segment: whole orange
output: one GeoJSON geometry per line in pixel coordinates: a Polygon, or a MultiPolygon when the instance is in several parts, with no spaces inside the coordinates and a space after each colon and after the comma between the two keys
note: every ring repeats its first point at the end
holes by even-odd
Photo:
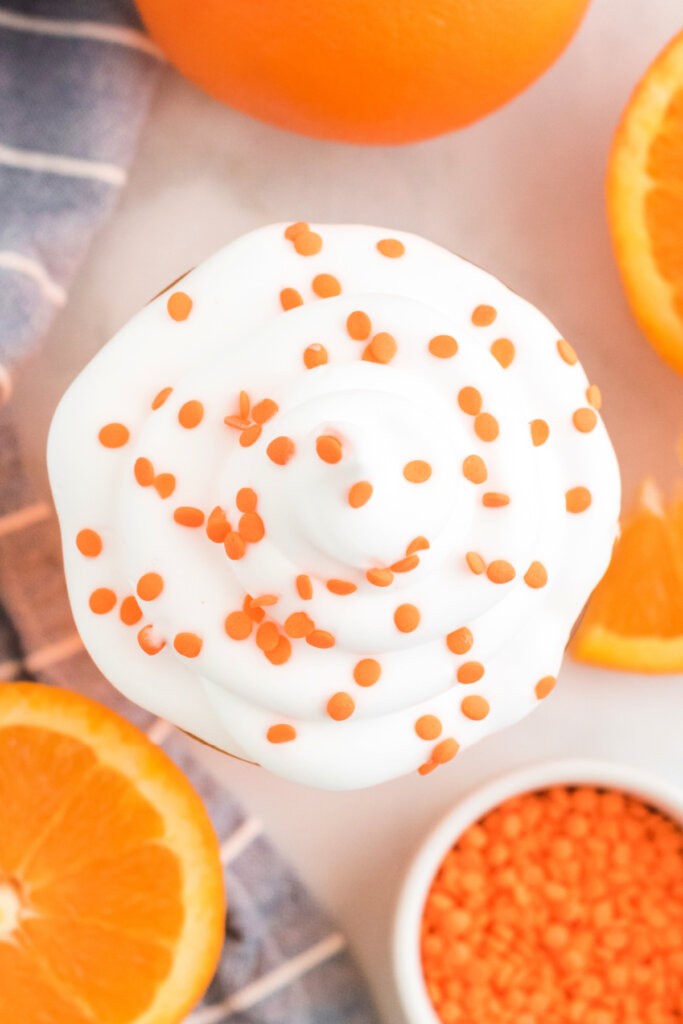
{"type": "Polygon", "coordinates": [[[537,78],[566,47],[590,0],[199,0],[136,0],[150,34],[175,66],[188,78],[211,95],[266,122],[307,135],[364,144],[397,144],[428,138],[468,124],[505,103],[537,78]]]}

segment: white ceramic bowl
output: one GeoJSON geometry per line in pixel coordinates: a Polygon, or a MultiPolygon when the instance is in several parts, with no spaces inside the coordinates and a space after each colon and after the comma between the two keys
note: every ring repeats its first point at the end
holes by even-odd
{"type": "Polygon", "coordinates": [[[657,808],[683,827],[683,792],[670,783],[626,765],[608,762],[578,759],[537,763],[494,779],[460,801],[421,844],[407,872],[401,890],[394,923],[393,944],[393,962],[396,985],[408,1024],[441,1024],[428,996],[422,971],[419,938],[424,905],[434,877],[447,853],[465,830],[500,803],[516,795],[557,785],[590,785],[624,791],[657,808]]]}

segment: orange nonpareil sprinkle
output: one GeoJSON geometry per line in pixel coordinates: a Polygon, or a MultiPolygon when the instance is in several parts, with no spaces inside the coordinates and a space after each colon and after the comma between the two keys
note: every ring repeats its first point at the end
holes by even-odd
{"type": "Polygon", "coordinates": [[[191,311],[193,304],[192,299],[184,292],[178,291],[171,294],[167,301],[167,310],[171,318],[175,321],[183,321],[187,319],[191,311]]]}
{"type": "Polygon", "coordinates": [[[253,406],[252,413],[252,417],[255,423],[262,425],[270,420],[279,410],[278,404],[273,400],[269,398],[264,398],[253,406]]]}
{"type": "Polygon", "coordinates": [[[118,448],[123,446],[128,442],[130,435],[128,428],[124,424],[113,422],[107,424],[100,429],[98,437],[100,442],[104,447],[112,449],[118,448]]]}
{"type": "Polygon", "coordinates": [[[568,512],[577,514],[582,512],[589,508],[592,502],[592,497],[590,492],[586,487],[578,486],[567,491],[565,497],[566,508],[568,512]]]}
{"type": "Polygon", "coordinates": [[[504,493],[496,492],[487,492],[482,495],[482,503],[485,507],[494,508],[503,507],[509,505],[510,501],[510,497],[504,493]]]}
{"type": "Polygon", "coordinates": [[[151,408],[155,411],[161,407],[166,401],[174,389],[168,386],[159,391],[151,403],[151,408]]]}
{"type": "Polygon", "coordinates": [[[357,508],[361,507],[367,503],[373,494],[373,485],[367,481],[359,481],[350,488],[348,494],[348,503],[353,508],[357,508]]]}
{"type": "Polygon", "coordinates": [[[230,525],[224,511],[220,506],[216,506],[209,515],[206,528],[208,539],[215,543],[223,543],[230,529],[230,525]]]}
{"type": "Polygon", "coordinates": [[[283,311],[288,311],[304,304],[304,301],[300,293],[294,288],[289,287],[283,289],[280,293],[280,301],[283,311]]]}
{"type": "Polygon", "coordinates": [[[196,634],[192,632],[179,632],[174,638],[173,646],[176,651],[185,658],[195,658],[200,654],[203,644],[202,639],[196,634]]]}
{"type": "Polygon", "coordinates": [[[298,254],[305,256],[309,256],[316,255],[322,248],[322,237],[317,233],[309,230],[306,228],[297,233],[293,239],[294,246],[298,254]]]}
{"type": "Polygon", "coordinates": [[[137,586],[137,594],[142,600],[149,601],[155,600],[163,592],[164,582],[160,574],[153,572],[144,574],[138,581],[137,586]]]}
{"type": "Polygon", "coordinates": [[[261,608],[275,605],[279,599],[275,594],[265,594],[257,597],[258,598],[251,599],[250,604],[252,608],[261,608]]]}
{"type": "Polygon", "coordinates": [[[239,440],[240,447],[249,447],[257,441],[261,435],[262,431],[261,425],[257,424],[252,424],[244,429],[240,435],[239,440]]]}
{"type": "Polygon", "coordinates": [[[464,458],[462,470],[466,479],[473,483],[478,484],[484,483],[488,479],[488,474],[485,462],[479,455],[471,455],[464,458]]]}
{"type": "Polygon", "coordinates": [[[174,509],[173,517],[176,523],[183,526],[193,528],[201,527],[205,519],[204,511],[195,507],[187,506],[182,506],[174,509]]]}
{"type": "Polygon", "coordinates": [[[590,433],[595,427],[598,421],[596,412],[591,408],[578,408],[574,413],[572,419],[574,426],[579,432],[586,433],[590,433]]]}
{"type": "Polygon", "coordinates": [[[315,294],[321,298],[334,297],[340,295],[342,290],[340,283],[337,278],[330,274],[324,273],[318,275],[313,279],[312,288],[315,294]]]}
{"type": "Polygon", "coordinates": [[[135,625],[142,617],[142,611],[135,597],[130,595],[122,600],[119,612],[120,618],[124,625],[135,625]]]}
{"type": "Polygon", "coordinates": [[[256,512],[247,512],[242,515],[238,524],[238,531],[243,540],[249,543],[257,543],[261,541],[265,535],[265,527],[262,519],[256,512]]]}
{"type": "Polygon", "coordinates": [[[490,348],[491,353],[504,370],[511,364],[515,356],[515,347],[512,341],[507,338],[502,337],[495,340],[492,344],[490,348]]]}
{"type": "Polygon", "coordinates": [[[509,582],[515,578],[516,573],[514,568],[508,561],[499,559],[491,562],[488,566],[486,572],[489,580],[497,584],[504,584],[509,582]]]}
{"type": "Polygon", "coordinates": [[[402,559],[394,563],[390,566],[391,571],[399,574],[411,571],[419,566],[420,560],[416,554],[413,554],[402,559]]]}
{"type": "Polygon", "coordinates": [[[467,653],[471,648],[473,644],[473,635],[469,628],[462,627],[453,631],[447,635],[446,640],[448,648],[454,653],[459,655],[467,653]]]}
{"type": "Polygon", "coordinates": [[[489,714],[490,706],[486,699],[478,695],[469,695],[464,698],[461,703],[461,709],[463,714],[469,719],[475,721],[483,720],[489,714]]]}
{"type": "Polygon", "coordinates": [[[492,442],[499,436],[499,426],[498,422],[494,416],[488,413],[481,413],[475,417],[474,424],[474,428],[475,432],[480,439],[485,442],[492,442]]]}
{"type": "Polygon", "coordinates": [[[569,365],[574,365],[578,363],[578,358],[574,349],[566,340],[560,339],[557,343],[557,349],[559,354],[563,361],[569,365]]]}
{"type": "Polygon", "coordinates": [[[204,408],[202,403],[197,400],[190,400],[182,405],[178,413],[178,422],[186,429],[194,429],[201,423],[204,413],[204,408]]]}
{"type": "Polygon", "coordinates": [[[77,534],[76,541],[76,545],[81,554],[89,558],[97,557],[101,553],[103,546],[102,540],[99,534],[95,531],[91,529],[83,529],[77,534]]]}
{"type": "Polygon", "coordinates": [[[346,326],[349,336],[354,340],[360,341],[365,340],[369,337],[372,329],[371,321],[368,315],[362,311],[354,311],[347,317],[346,326]]]}
{"type": "Polygon", "coordinates": [[[394,613],[394,621],[397,629],[403,633],[409,633],[414,631],[418,626],[420,622],[420,613],[415,605],[406,603],[399,606],[394,613]]]}
{"type": "Polygon", "coordinates": [[[323,461],[330,464],[337,464],[342,458],[342,445],[339,439],[331,435],[321,435],[316,440],[316,452],[319,458],[323,461]]]}
{"type": "Polygon", "coordinates": [[[252,488],[244,487],[238,491],[235,499],[237,508],[240,512],[244,513],[255,512],[258,500],[256,492],[252,488]]]}
{"type": "Polygon", "coordinates": [[[372,584],[379,587],[384,587],[390,585],[394,579],[394,575],[392,571],[388,569],[376,568],[366,571],[366,579],[372,584]]]}
{"type": "MultiPolygon", "coordinates": [[[[438,1019],[445,1024],[544,1024],[662,1024],[679,1020],[683,957],[680,938],[683,925],[683,833],[680,826],[659,811],[624,793],[587,786],[561,787],[519,795],[499,805],[463,832],[440,866],[426,897],[420,931],[421,960],[425,984],[438,1019]]],[[[478,721],[486,709],[471,697],[468,707],[478,721]]]]}
{"type": "Polygon", "coordinates": [[[280,636],[277,625],[274,622],[268,621],[261,624],[258,628],[256,634],[256,644],[262,651],[266,652],[272,650],[277,646],[280,636]]]}
{"type": "Polygon", "coordinates": [[[327,588],[331,593],[342,596],[353,594],[357,589],[357,585],[351,582],[338,579],[329,579],[326,584],[327,588]]]}
{"type": "Polygon", "coordinates": [[[488,326],[494,322],[497,316],[497,312],[495,308],[487,304],[483,304],[476,307],[473,312],[471,318],[472,322],[475,326],[482,327],[488,326]]]}
{"type": "Polygon", "coordinates": [[[533,561],[524,576],[524,580],[530,588],[537,589],[544,587],[547,583],[548,579],[547,571],[541,562],[537,561],[533,561]]]}
{"type": "Polygon", "coordinates": [[[455,739],[449,737],[437,744],[432,753],[432,760],[437,764],[443,764],[447,763],[455,757],[459,749],[459,745],[455,739]]]}
{"type": "Polygon", "coordinates": [[[174,475],[170,473],[161,473],[156,475],[153,481],[154,488],[162,499],[166,499],[172,495],[175,489],[176,484],[176,480],[174,475]]]}
{"type": "Polygon", "coordinates": [[[250,425],[249,420],[243,419],[237,415],[229,415],[224,417],[225,424],[234,428],[240,431],[246,430],[250,425]]]}
{"type": "Polygon", "coordinates": [[[297,592],[303,600],[310,600],[313,595],[312,583],[309,576],[304,574],[302,574],[296,577],[296,584],[297,592]]]}
{"type": "Polygon", "coordinates": [[[429,549],[430,545],[428,539],[423,536],[418,536],[409,543],[406,549],[406,555],[411,555],[419,551],[429,549]]]}
{"type": "Polygon", "coordinates": [[[377,248],[380,253],[386,257],[391,258],[398,258],[404,255],[405,251],[405,247],[404,243],[397,239],[393,238],[386,238],[377,242],[377,248]]]}
{"type": "Polygon", "coordinates": [[[285,619],[284,626],[284,630],[287,635],[294,639],[300,639],[305,638],[311,634],[315,628],[315,623],[305,612],[294,612],[285,619]]]}
{"type": "Polygon", "coordinates": [[[166,645],[166,641],[154,635],[154,625],[148,624],[141,629],[137,636],[139,645],[146,654],[153,656],[159,653],[166,645]]]}
{"type": "Polygon", "coordinates": [[[241,390],[239,394],[239,415],[242,420],[248,420],[250,412],[251,406],[249,395],[245,390],[241,390]]]}
{"type": "Polygon", "coordinates": [[[449,335],[436,335],[428,342],[428,351],[436,357],[442,359],[451,358],[458,352],[458,344],[455,338],[449,335]]]}
{"type": "Polygon", "coordinates": [[[371,361],[382,364],[388,364],[396,354],[397,350],[397,345],[395,340],[392,335],[386,332],[380,332],[374,336],[363,352],[362,358],[367,361],[371,361]]]}
{"type": "Polygon", "coordinates": [[[403,469],[403,474],[406,480],[412,483],[421,483],[426,481],[432,476],[432,468],[430,464],[423,460],[412,460],[405,465],[403,469]]]}
{"type": "Polygon", "coordinates": [[[246,551],[246,546],[243,538],[238,532],[230,530],[226,535],[223,543],[228,558],[232,560],[240,560],[244,555],[246,551]]]}
{"type": "Polygon", "coordinates": [[[590,385],[586,391],[586,399],[591,406],[596,410],[600,410],[602,403],[602,395],[598,386],[594,385],[590,385]]]}
{"type": "Polygon", "coordinates": [[[236,611],[229,614],[226,618],[224,626],[226,634],[233,640],[240,641],[247,639],[251,634],[253,627],[253,622],[249,615],[243,611],[236,611]]]}
{"type": "Polygon", "coordinates": [[[353,672],[354,681],[361,687],[369,687],[375,685],[378,681],[381,675],[381,667],[378,661],[372,658],[363,658],[355,666],[353,672]]]}
{"type": "Polygon", "coordinates": [[[150,486],[154,483],[155,477],[155,471],[152,463],[147,457],[139,457],[134,464],[134,476],[137,483],[142,487],[150,486]]]}
{"type": "Polygon", "coordinates": [[[537,447],[542,445],[548,440],[549,434],[549,427],[546,421],[542,419],[534,419],[530,424],[530,431],[533,445],[537,447]]]}
{"type": "Polygon", "coordinates": [[[286,436],[279,436],[270,442],[266,450],[268,457],[276,464],[282,466],[286,465],[295,452],[295,444],[293,440],[286,436]]]}
{"type": "Polygon", "coordinates": [[[265,616],[265,611],[259,605],[255,605],[251,596],[247,594],[244,599],[243,604],[243,610],[250,618],[253,622],[258,623],[262,622],[265,616]]]}
{"type": "Polygon", "coordinates": [[[289,742],[295,740],[297,735],[296,730],[293,726],[286,724],[279,724],[270,727],[267,732],[267,739],[270,743],[277,744],[289,742]]]}
{"type": "Polygon", "coordinates": [[[479,662],[473,661],[463,663],[459,666],[456,674],[458,682],[465,684],[471,684],[477,682],[484,676],[485,672],[484,666],[479,662]]]}
{"type": "Polygon", "coordinates": [[[461,410],[469,415],[475,416],[481,411],[482,405],[482,397],[478,389],[468,386],[461,389],[458,394],[458,404],[461,410]]]}
{"type": "Polygon", "coordinates": [[[285,228],[284,237],[288,240],[292,240],[292,242],[299,232],[311,230],[307,222],[296,222],[285,228]]]}
{"type": "Polygon", "coordinates": [[[468,566],[473,573],[477,575],[481,575],[485,572],[486,566],[482,557],[477,552],[467,552],[466,557],[466,561],[468,566]]]}
{"type": "Polygon", "coordinates": [[[114,591],[109,588],[102,587],[95,590],[91,593],[89,600],[89,606],[93,613],[100,615],[109,613],[116,606],[116,595],[114,591]]]}
{"type": "Polygon", "coordinates": [[[276,666],[284,664],[291,658],[292,648],[290,640],[285,636],[281,635],[275,647],[270,650],[265,652],[265,656],[270,663],[276,666]]]}
{"type": "Polygon", "coordinates": [[[328,354],[326,349],[322,344],[315,343],[310,345],[304,350],[303,357],[304,364],[308,370],[328,363],[328,354]]]}
{"type": "Polygon", "coordinates": [[[539,680],[535,687],[535,694],[538,700],[543,699],[548,696],[555,686],[557,681],[554,676],[549,675],[539,680]]]}
{"type": "Polygon", "coordinates": [[[443,730],[442,724],[438,717],[428,714],[420,717],[415,724],[415,732],[422,740],[435,740],[440,736],[443,730]]]}
{"type": "Polygon", "coordinates": [[[306,636],[306,642],[311,646],[322,649],[327,649],[333,647],[336,641],[333,635],[327,631],[319,629],[316,629],[306,636]]]}
{"type": "Polygon", "coordinates": [[[345,692],[338,692],[327,702],[327,713],[334,721],[344,721],[351,717],[355,709],[355,703],[350,695],[345,692]]]}

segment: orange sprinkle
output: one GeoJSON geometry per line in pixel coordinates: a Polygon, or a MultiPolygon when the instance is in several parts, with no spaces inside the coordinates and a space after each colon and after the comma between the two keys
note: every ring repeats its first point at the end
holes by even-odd
{"type": "Polygon", "coordinates": [[[164,404],[174,389],[171,386],[161,389],[151,403],[151,408],[155,411],[164,404]]]}
{"type": "Polygon", "coordinates": [[[507,583],[514,579],[516,574],[513,566],[508,562],[504,560],[494,560],[489,565],[486,571],[489,579],[493,582],[499,584],[507,583]]]}
{"type": "Polygon", "coordinates": [[[136,460],[134,467],[134,476],[136,481],[140,486],[145,487],[152,485],[154,483],[155,475],[153,464],[148,458],[141,457],[136,460]]]}
{"type": "Polygon", "coordinates": [[[562,359],[569,365],[574,365],[578,362],[578,358],[574,349],[566,340],[560,339],[557,343],[557,350],[562,359]]]}
{"type": "Polygon", "coordinates": [[[389,569],[395,573],[403,573],[411,571],[419,565],[420,561],[419,557],[415,553],[392,564],[389,569]]]}
{"type": "Polygon", "coordinates": [[[475,484],[481,484],[487,480],[488,474],[485,462],[479,455],[470,455],[464,459],[462,470],[466,479],[475,484]]]}
{"type": "Polygon", "coordinates": [[[251,512],[247,512],[242,515],[239,521],[238,528],[239,534],[243,540],[253,544],[261,541],[265,535],[265,529],[263,521],[257,513],[251,512]]]}
{"type": "Polygon", "coordinates": [[[137,637],[139,645],[144,652],[151,656],[158,654],[166,645],[166,640],[155,638],[154,633],[154,625],[148,624],[139,631],[137,637]]]}
{"type": "Polygon", "coordinates": [[[372,584],[379,587],[384,587],[389,585],[393,582],[394,576],[393,572],[388,569],[374,568],[366,571],[366,579],[372,584]]]}
{"type": "Polygon", "coordinates": [[[372,658],[363,658],[355,666],[353,672],[353,676],[356,683],[362,687],[369,687],[377,683],[381,675],[381,667],[378,661],[372,658]]]}
{"type": "Polygon", "coordinates": [[[548,579],[547,569],[538,561],[533,561],[524,576],[524,580],[530,588],[537,589],[544,587],[547,583],[548,579]]]}
{"type": "Polygon", "coordinates": [[[252,412],[253,421],[258,424],[263,424],[269,421],[279,410],[278,404],[270,398],[265,398],[254,405],[252,412]]]}
{"type": "Polygon", "coordinates": [[[261,435],[262,429],[261,425],[255,423],[243,430],[239,438],[239,444],[243,447],[249,447],[257,441],[261,435]]]}
{"type": "Polygon", "coordinates": [[[224,510],[220,506],[216,506],[210,514],[207,522],[206,531],[208,538],[215,543],[223,543],[227,534],[230,530],[230,525],[227,520],[224,510]]]}
{"type": "Polygon", "coordinates": [[[301,231],[307,231],[311,229],[307,222],[295,222],[287,227],[284,233],[284,237],[289,240],[293,240],[301,231]]]}
{"type": "Polygon", "coordinates": [[[432,468],[430,464],[423,460],[413,460],[404,465],[403,474],[406,480],[413,483],[420,483],[424,482],[430,478],[432,474],[432,468]]]}
{"type": "Polygon", "coordinates": [[[162,499],[166,499],[174,492],[176,484],[176,480],[174,475],[170,473],[161,473],[154,478],[153,485],[159,495],[162,499]]]}
{"type": "Polygon", "coordinates": [[[181,632],[175,635],[173,644],[176,651],[181,655],[188,658],[194,658],[198,656],[202,649],[203,643],[202,639],[196,634],[192,632],[181,632]]]}
{"type": "Polygon", "coordinates": [[[586,398],[589,404],[596,410],[600,410],[602,403],[602,395],[598,386],[594,385],[590,385],[587,389],[586,394],[586,398]]]}
{"type": "Polygon", "coordinates": [[[482,405],[482,397],[478,389],[468,386],[461,389],[458,394],[458,404],[461,410],[469,415],[475,416],[481,411],[482,405]]]}
{"type": "Polygon", "coordinates": [[[530,424],[531,437],[533,445],[538,447],[542,445],[548,440],[549,434],[549,427],[546,421],[542,419],[534,419],[530,424]]]}
{"type": "Polygon", "coordinates": [[[481,413],[475,417],[474,424],[474,428],[475,432],[480,439],[485,442],[492,442],[499,436],[499,426],[498,422],[494,416],[488,413],[481,413]]]}
{"type": "Polygon", "coordinates": [[[286,637],[281,635],[276,646],[271,650],[265,652],[265,656],[270,663],[277,666],[286,663],[291,656],[292,650],[292,646],[290,640],[286,637]]]}
{"type": "Polygon", "coordinates": [[[173,515],[174,521],[183,526],[195,528],[203,525],[205,518],[204,512],[200,509],[188,506],[182,506],[175,509],[173,515]]]}
{"type": "Polygon", "coordinates": [[[322,298],[338,296],[342,291],[341,286],[337,278],[330,274],[319,274],[313,279],[312,288],[315,294],[322,298]]]}
{"type": "Polygon", "coordinates": [[[273,650],[277,645],[280,638],[279,630],[274,622],[268,621],[262,623],[258,628],[256,634],[256,644],[264,652],[273,650]]]}
{"type": "Polygon", "coordinates": [[[455,757],[459,749],[459,744],[452,738],[447,738],[439,743],[432,752],[432,761],[437,764],[445,764],[455,757]]]}
{"type": "Polygon", "coordinates": [[[583,433],[588,433],[592,431],[597,424],[597,416],[595,411],[591,408],[580,408],[575,411],[572,418],[573,423],[576,429],[583,433]]]}
{"type": "Polygon", "coordinates": [[[356,584],[338,579],[329,579],[326,584],[328,590],[332,593],[342,596],[353,594],[358,589],[356,584]]]}
{"type": "Polygon", "coordinates": [[[458,681],[463,684],[471,684],[477,682],[484,676],[485,672],[484,666],[480,662],[474,661],[470,661],[460,665],[456,673],[458,681]]]}
{"type": "Polygon", "coordinates": [[[430,549],[430,544],[426,537],[422,536],[418,536],[410,542],[406,549],[406,555],[411,555],[419,551],[430,549]]]}
{"type": "Polygon", "coordinates": [[[404,255],[405,251],[405,245],[400,240],[393,238],[386,238],[377,242],[377,248],[380,253],[386,257],[391,258],[398,258],[404,255]]]}
{"type": "Polygon", "coordinates": [[[322,344],[315,343],[310,345],[304,350],[303,357],[304,364],[308,370],[328,363],[328,354],[326,349],[322,344]]]}
{"type": "Polygon", "coordinates": [[[397,350],[397,345],[393,336],[386,332],[380,332],[374,336],[363,352],[363,359],[383,364],[388,364],[396,354],[397,350]]]}
{"type": "Polygon", "coordinates": [[[76,541],[77,550],[86,557],[93,558],[99,556],[102,550],[103,544],[100,535],[95,531],[91,529],[83,529],[77,534],[76,541]]]}
{"type": "Polygon", "coordinates": [[[164,584],[163,579],[160,574],[153,572],[144,574],[138,581],[137,586],[137,594],[142,600],[149,601],[155,600],[163,591],[164,584]]]}
{"type": "Polygon", "coordinates": [[[400,632],[407,633],[413,632],[418,626],[420,622],[420,613],[416,606],[409,604],[403,604],[398,606],[394,613],[394,621],[397,628],[400,632]]]}
{"type": "Polygon", "coordinates": [[[472,322],[475,326],[482,327],[488,326],[494,322],[497,316],[497,312],[495,308],[489,305],[483,304],[476,307],[473,312],[471,318],[472,322]]]}
{"type": "Polygon", "coordinates": [[[104,447],[112,449],[118,448],[124,446],[129,439],[130,433],[127,427],[120,423],[112,422],[104,426],[100,429],[98,437],[100,442],[104,447]]]}
{"type": "Polygon", "coordinates": [[[296,581],[296,586],[299,596],[304,600],[310,600],[313,595],[313,590],[311,581],[309,575],[302,574],[297,576],[296,581]]]}
{"type": "Polygon", "coordinates": [[[373,485],[367,481],[361,481],[353,484],[348,493],[348,503],[353,508],[357,508],[361,507],[367,503],[373,494],[373,485]]]}
{"type": "Polygon", "coordinates": [[[267,732],[267,740],[274,744],[290,742],[296,739],[297,734],[296,730],[293,726],[286,724],[279,724],[270,727],[267,732]]]}
{"type": "Polygon", "coordinates": [[[474,552],[467,552],[466,557],[466,561],[470,569],[475,575],[480,575],[484,573],[486,567],[483,558],[478,554],[474,552]]]}
{"type": "Polygon", "coordinates": [[[121,621],[126,625],[135,625],[142,617],[142,611],[135,597],[131,595],[124,598],[121,604],[119,613],[121,621]]]}
{"type": "Polygon", "coordinates": [[[232,639],[237,641],[241,641],[248,638],[252,632],[253,626],[252,620],[246,612],[242,611],[236,611],[231,613],[226,617],[224,626],[226,634],[232,639]]]}
{"type": "Polygon", "coordinates": [[[418,768],[418,772],[421,776],[425,776],[429,774],[434,771],[437,767],[435,762],[430,761],[422,765],[418,768]]]}
{"type": "Polygon", "coordinates": [[[229,416],[224,417],[224,422],[229,426],[241,431],[246,430],[250,425],[249,421],[245,420],[238,416],[229,415],[229,416]]]}
{"type": "Polygon", "coordinates": [[[431,354],[438,358],[444,359],[453,357],[458,351],[458,344],[455,338],[449,335],[443,334],[432,337],[428,344],[428,349],[431,354]]]}
{"type": "Polygon", "coordinates": [[[239,560],[244,556],[246,549],[245,541],[239,533],[231,530],[226,535],[223,543],[228,558],[232,560],[239,560]]]}
{"type": "Polygon", "coordinates": [[[280,293],[280,301],[283,311],[288,311],[292,309],[303,305],[304,301],[301,295],[296,289],[288,287],[283,289],[280,293]]]}
{"type": "Polygon", "coordinates": [[[494,508],[506,506],[511,502],[509,496],[503,493],[495,492],[485,492],[482,497],[482,503],[485,507],[494,508]]]}
{"type": "Polygon", "coordinates": [[[438,717],[428,714],[420,717],[415,724],[415,731],[419,738],[426,740],[435,740],[441,735],[443,728],[442,724],[438,717]]]}
{"type": "Polygon", "coordinates": [[[507,338],[502,337],[495,340],[490,347],[490,351],[493,356],[504,369],[508,367],[512,362],[515,356],[515,347],[512,341],[507,338]]]}
{"type": "Polygon", "coordinates": [[[277,603],[279,599],[276,595],[270,594],[265,594],[251,600],[251,607],[264,607],[271,606],[277,603]]]}
{"type": "Polygon", "coordinates": [[[254,622],[258,624],[263,621],[265,614],[264,610],[259,606],[254,605],[252,597],[247,594],[243,602],[243,610],[250,618],[254,622]]]}
{"type": "Polygon", "coordinates": [[[178,422],[186,429],[192,429],[198,426],[203,419],[204,411],[203,404],[197,400],[191,400],[183,404],[178,413],[178,422]]]}
{"type": "Polygon", "coordinates": [[[324,649],[330,648],[334,646],[336,642],[334,636],[329,632],[324,630],[316,629],[306,637],[307,644],[317,648],[324,649]]]}
{"type": "Polygon", "coordinates": [[[108,613],[113,609],[116,603],[116,596],[113,590],[106,588],[98,588],[91,593],[89,600],[89,607],[94,613],[99,615],[108,613]]]}
{"type": "Polygon", "coordinates": [[[489,702],[479,695],[469,695],[464,698],[461,704],[461,709],[464,715],[470,720],[479,721],[483,719],[489,714],[490,708],[489,702]]]}
{"type": "Polygon", "coordinates": [[[290,638],[299,639],[307,637],[314,631],[315,627],[314,621],[304,612],[295,612],[287,617],[284,623],[284,631],[290,638]]]}
{"type": "Polygon", "coordinates": [[[592,502],[592,497],[590,492],[586,487],[578,486],[567,491],[565,497],[566,508],[569,513],[580,513],[589,508],[592,502]]]}
{"type": "Polygon", "coordinates": [[[286,436],[279,436],[270,442],[267,448],[267,454],[271,461],[278,465],[283,466],[291,459],[295,452],[295,444],[293,440],[286,436]]]}
{"type": "Polygon", "coordinates": [[[185,293],[180,290],[171,294],[167,301],[167,310],[171,318],[175,321],[183,321],[187,319],[189,315],[193,305],[192,299],[185,293]]]}
{"type": "Polygon", "coordinates": [[[342,445],[338,438],[331,435],[320,435],[316,441],[316,452],[320,459],[325,462],[331,464],[336,464],[342,459],[342,445]]]}
{"type": "Polygon", "coordinates": [[[248,420],[251,406],[249,396],[247,392],[242,389],[239,394],[239,415],[242,420],[248,420]]]}
{"type": "Polygon", "coordinates": [[[257,494],[252,488],[244,487],[237,492],[236,499],[236,506],[240,512],[245,513],[254,512],[257,506],[257,494]]]}
{"type": "Polygon", "coordinates": [[[345,692],[338,692],[328,701],[326,710],[331,719],[338,721],[343,721],[351,717],[355,709],[355,703],[350,695],[345,692]]]}
{"type": "Polygon", "coordinates": [[[467,653],[471,648],[473,644],[473,636],[471,631],[466,627],[462,627],[446,635],[446,642],[449,649],[452,652],[459,655],[467,653]]]}
{"type": "Polygon", "coordinates": [[[539,680],[535,687],[535,696],[540,700],[548,696],[555,686],[557,681],[555,677],[550,675],[539,680]]]}
{"type": "Polygon", "coordinates": [[[322,237],[317,233],[304,228],[297,233],[292,240],[297,253],[304,256],[311,256],[317,254],[322,248],[322,237]]]}
{"type": "Polygon", "coordinates": [[[368,315],[362,311],[353,311],[348,317],[346,323],[347,331],[352,339],[359,341],[366,340],[369,336],[372,330],[371,321],[368,315]]]}

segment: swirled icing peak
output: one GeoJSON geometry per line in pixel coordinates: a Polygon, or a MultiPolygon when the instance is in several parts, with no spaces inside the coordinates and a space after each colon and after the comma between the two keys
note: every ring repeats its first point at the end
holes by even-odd
{"type": "Polygon", "coordinates": [[[63,397],[52,426],[48,453],[51,479],[62,528],[68,588],[80,634],[103,673],[131,699],[221,749],[249,758],[286,777],[329,788],[359,788],[416,770],[425,776],[473,742],[521,718],[552,690],[571,626],[607,565],[617,529],[620,485],[615,456],[599,415],[600,393],[586,378],[573,349],[535,308],[472,264],[414,235],[361,226],[299,225],[266,227],[235,241],[146,306],[94,358],[63,397]]]}

